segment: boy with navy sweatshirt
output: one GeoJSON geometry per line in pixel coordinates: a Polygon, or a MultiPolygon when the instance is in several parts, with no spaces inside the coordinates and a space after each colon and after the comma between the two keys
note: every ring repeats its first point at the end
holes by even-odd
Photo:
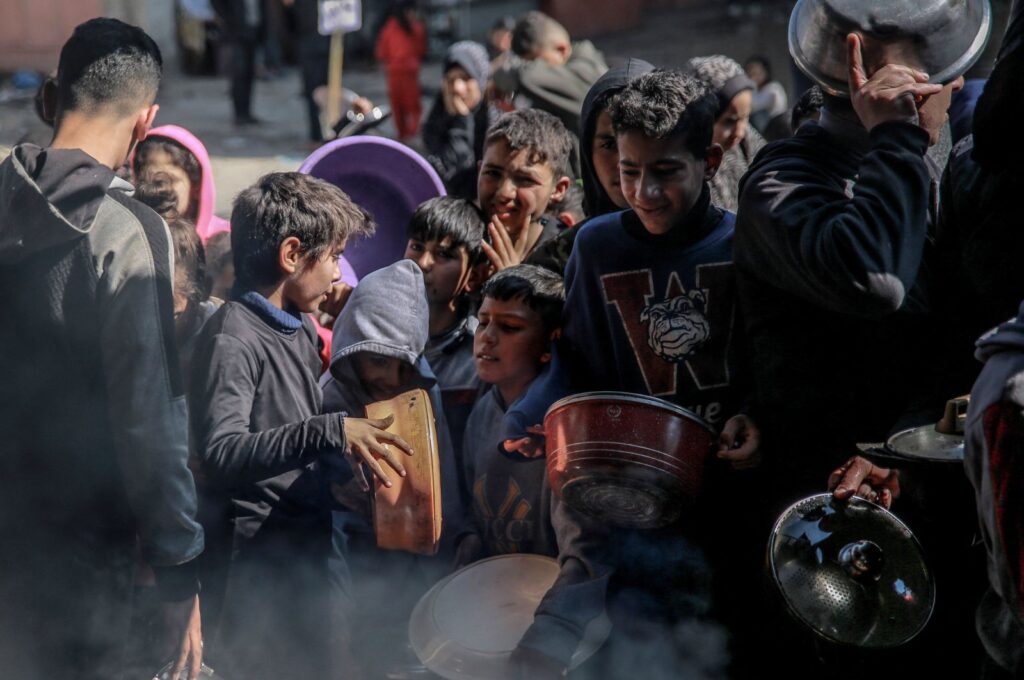
{"type": "Polygon", "coordinates": [[[408,451],[408,444],[384,430],[390,423],[320,413],[322,396],[318,382],[320,363],[316,334],[308,314],[316,310],[339,277],[337,258],[350,237],[373,231],[372,221],[339,188],[300,173],[271,173],[238,196],[233,208],[231,237],[236,276],[235,296],[208,321],[200,336],[193,365],[190,401],[194,442],[206,477],[228,501],[232,551],[219,637],[210,650],[228,675],[252,678],[326,678],[336,673],[334,636],[340,616],[328,572],[332,530],[323,461],[345,450],[350,460],[362,460],[380,476],[384,461],[400,474],[403,469],[396,451],[408,451]]]}
{"type": "MultiPolygon", "coordinates": [[[[674,71],[657,70],[632,80],[608,107],[618,143],[622,191],[631,209],[595,218],[580,231],[566,270],[566,301],[559,354],[565,361],[570,391],[613,390],[656,396],[691,410],[721,432],[718,456],[739,469],[755,462],[759,435],[751,418],[738,413],[741,399],[739,340],[734,334],[733,215],[712,205],[708,183],[722,158],[722,148],[711,143],[716,102],[699,81],[674,71]]],[[[561,574],[537,610],[515,656],[529,673],[564,670],[583,633],[580,613],[608,611],[617,627],[603,658],[613,664],[641,647],[654,658],[670,660],[679,652],[670,632],[679,625],[696,625],[710,613],[710,574],[698,545],[705,526],[690,517],[658,530],[626,530],[581,515],[562,503],[554,504],[552,521],[559,538],[561,574]]],[[[539,423],[565,377],[551,373],[537,380],[517,407],[518,423],[507,422],[506,440],[525,441],[525,426],[539,423]]],[[[651,677],[677,677],[685,674],[667,667],[650,669],[651,677]]],[[[611,670],[610,678],[628,669],[611,670]]]]}

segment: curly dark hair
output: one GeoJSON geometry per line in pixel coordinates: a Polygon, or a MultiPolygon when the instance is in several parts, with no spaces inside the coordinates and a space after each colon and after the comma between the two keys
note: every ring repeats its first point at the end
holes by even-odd
{"type": "Polygon", "coordinates": [[[150,155],[157,150],[167,153],[175,164],[185,172],[194,187],[200,186],[202,179],[202,169],[198,160],[185,146],[173,139],[159,135],[149,135],[138,145],[133,162],[133,171],[136,177],[141,178],[150,155]]]}
{"type": "Polygon", "coordinates": [[[707,148],[712,144],[717,102],[715,96],[701,80],[676,70],[658,69],[635,78],[610,102],[608,110],[615,132],[620,133],[629,130],[638,130],[645,136],[660,139],[682,134],[687,149],[697,158],[705,158],[707,148]]]}
{"type": "Polygon", "coordinates": [[[298,172],[278,172],[264,175],[251,187],[241,192],[235,199],[231,216],[231,247],[235,268],[237,286],[248,288],[277,283],[283,276],[278,264],[278,252],[285,239],[295,236],[300,241],[303,252],[309,258],[318,259],[337,247],[346,239],[361,235],[371,235],[376,227],[370,214],[354,203],[341,189],[330,183],[298,172]]]}
{"type": "Polygon", "coordinates": [[[569,161],[573,146],[572,136],[563,123],[552,114],[536,109],[521,109],[503,114],[488,130],[484,148],[500,140],[505,140],[513,151],[525,149],[529,150],[531,163],[549,163],[553,169],[556,176],[570,174],[569,161]]]}

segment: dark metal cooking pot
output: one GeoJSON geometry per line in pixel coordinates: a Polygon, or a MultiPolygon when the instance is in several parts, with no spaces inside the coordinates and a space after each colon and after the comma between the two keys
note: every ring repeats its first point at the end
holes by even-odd
{"type": "Polygon", "coordinates": [[[648,529],[667,525],[676,520],[699,496],[706,466],[716,442],[715,429],[694,413],[655,397],[621,392],[588,392],[565,398],[552,405],[546,414],[544,424],[547,446],[547,469],[551,487],[567,504],[583,513],[604,519],[619,526],[648,529]]]}

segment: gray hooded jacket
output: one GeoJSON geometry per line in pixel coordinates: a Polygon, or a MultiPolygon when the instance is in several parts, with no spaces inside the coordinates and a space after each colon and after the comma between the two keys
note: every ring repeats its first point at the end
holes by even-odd
{"type": "MultiPolygon", "coordinates": [[[[359,352],[370,352],[398,359],[416,368],[415,377],[404,389],[422,388],[430,393],[438,439],[441,472],[443,527],[442,542],[449,544],[461,525],[463,513],[454,453],[435,376],[423,355],[429,332],[429,313],[422,274],[418,266],[410,260],[400,260],[365,277],[359,283],[334,326],[330,370],[321,380],[324,396],[324,413],[341,412],[354,417],[365,417],[365,406],[374,401],[356,374],[352,359],[359,352]]],[[[330,472],[336,481],[349,482],[348,468],[336,466],[330,472]]]]}

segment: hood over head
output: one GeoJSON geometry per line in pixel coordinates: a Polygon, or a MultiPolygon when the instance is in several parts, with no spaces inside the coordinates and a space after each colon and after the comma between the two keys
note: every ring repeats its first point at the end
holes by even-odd
{"type": "Polygon", "coordinates": [[[735,96],[741,92],[747,90],[754,91],[756,87],[752,80],[747,76],[742,66],[734,60],[724,55],[714,55],[692,58],[687,63],[687,70],[705,82],[716,94],[718,101],[718,107],[716,111],[716,117],[721,116],[735,96]]]}
{"type": "Polygon", "coordinates": [[[601,185],[593,168],[592,153],[597,118],[601,111],[605,110],[611,97],[623,90],[630,81],[639,76],[654,70],[654,66],[648,62],[638,58],[629,58],[622,65],[609,69],[592,85],[582,104],[580,123],[580,153],[583,177],[584,201],[584,212],[588,218],[620,210],[611,200],[601,185]]]}
{"type": "Polygon", "coordinates": [[[112,188],[132,192],[132,185],[115,177],[115,172],[79,149],[46,149],[30,144],[16,146],[0,167],[0,263],[18,262],[35,253],[85,236],[92,227],[94,219],[107,192],[112,188]]]}
{"type": "Polygon", "coordinates": [[[474,79],[478,82],[483,92],[490,74],[490,63],[486,47],[474,41],[460,41],[451,45],[447,50],[445,55],[443,69],[445,73],[454,66],[460,66],[474,79]]]}
{"type": "MultiPolygon", "coordinates": [[[[161,137],[175,141],[188,150],[198,161],[201,171],[200,187],[196,220],[196,231],[204,244],[213,234],[224,231],[229,231],[230,225],[228,221],[213,215],[216,200],[216,196],[212,168],[206,147],[196,136],[186,129],[176,125],[165,125],[151,129],[146,138],[161,137]]],[[[134,152],[130,164],[134,168],[134,152]]]]}
{"type": "Polygon", "coordinates": [[[422,272],[414,262],[403,259],[362,278],[335,323],[333,330],[330,374],[362,407],[368,401],[350,360],[352,356],[360,352],[371,352],[398,359],[416,367],[422,379],[421,387],[430,387],[436,380],[425,360],[421,360],[429,335],[429,312],[422,272]]]}
{"type": "Polygon", "coordinates": [[[993,356],[1004,351],[1014,351],[1019,352],[1024,350],[1024,303],[1022,303],[1017,316],[985,333],[977,342],[975,355],[977,359],[984,362],[993,356]]]}

